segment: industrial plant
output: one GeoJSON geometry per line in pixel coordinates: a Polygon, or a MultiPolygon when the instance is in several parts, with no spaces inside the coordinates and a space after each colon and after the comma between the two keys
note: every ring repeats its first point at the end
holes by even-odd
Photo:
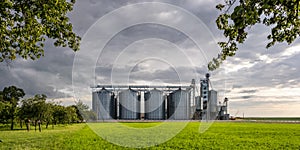
{"type": "Polygon", "coordinates": [[[175,85],[165,86],[129,85],[99,85],[91,87],[92,89],[92,109],[96,114],[97,120],[101,121],[112,120],[189,120],[229,120],[229,115],[227,111],[228,103],[228,98],[224,98],[223,103],[218,103],[218,96],[217,91],[210,89],[210,83],[209,79],[210,75],[207,73],[205,79],[200,79],[200,95],[196,95],[197,86],[195,80],[193,79],[190,85],[182,86],[173,86],[175,85]]]}

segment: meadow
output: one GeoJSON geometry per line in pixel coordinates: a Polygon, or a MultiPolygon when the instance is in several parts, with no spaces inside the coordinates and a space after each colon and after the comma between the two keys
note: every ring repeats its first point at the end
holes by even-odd
{"type": "MultiPolygon", "coordinates": [[[[146,149],[300,149],[300,124],[268,123],[233,122],[214,122],[207,131],[203,133],[199,133],[199,122],[190,122],[182,131],[168,141],[156,146],[145,148],[146,149]]],[[[113,144],[98,136],[90,127],[97,127],[109,130],[113,123],[93,123],[88,125],[86,124],[61,125],[54,128],[44,129],[40,132],[32,130],[28,132],[25,130],[17,130],[11,131],[1,128],[0,135],[1,140],[0,145],[0,150],[11,149],[76,149],[80,150],[85,149],[133,149],[131,148],[127,148],[113,144]]],[[[159,125],[162,123],[121,123],[124,125],[133,128],[151,128],[159,125]]],[[[181,123],[175,122],[169,122],[175,126],[181,123]]],[[[129,142],[132,139],[128,139],[129,142]]]]}

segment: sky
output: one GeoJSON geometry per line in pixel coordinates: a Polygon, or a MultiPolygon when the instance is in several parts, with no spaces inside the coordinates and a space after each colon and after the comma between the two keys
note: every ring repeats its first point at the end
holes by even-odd
{"type": "MultiPolygon", "coordinates": [[[[49,100],[61,101],[65,105],[73,104],[75,100],[79,99],[91,106],[91,86],[99,84],[109,84],[164,85],[176,84],[189,85],[193,77],[198,82],[208,71],[206,67],[208,62],[220,52],[217,42],[226,40],[215,24],[219,12],[215,7],[219,1],[213,0],[187,0],[183,1],[161,0],[77,0],[73,11],[68,14],[74,30],[82,39],[80,52],[74,52],[68,48],[54,47],[50,38],[45,45],[45,56],[36,61],[18,59],[9,64],[0,63],[0,89],[11,85],[15,85],[23,89],[28,97],[38,94],[46,94],[49,100]]],[[[238,45],[239,49],[234,57],[228,58],[219,69],[210,72],[212,88],[219,92],[219,101],[223,101],[224,97],[229,97],[229,111],[231,115],[250,117],[260,116],[265,117],[300,117],[300,66],[300,39],[289,45],[285,43],[278,44],[268,49],[264,48],[268,42],[267,36],[271,29],[260,24],[249,29],[248,37],[244,44],[238,45]]]]}

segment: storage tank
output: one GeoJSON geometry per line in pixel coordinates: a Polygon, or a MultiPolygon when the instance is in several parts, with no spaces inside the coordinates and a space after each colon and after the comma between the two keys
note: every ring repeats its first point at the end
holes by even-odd
{"type": "Polygon", "coordinates": [[[190,119],[190,92],[187,90],[183,90],[179,89],[169,94],[168,99],[168,107],[167,105],[168,111],[168,119],[175,120],[186,120],[190,119]]]}
{"type": "Polygon", "coordinates": [[[217,95],[217,91],[213,90],[210,90],[209,93],[209,107],[208,109],[210,113],[210,119],[214,120],[217,116],[218,114],[218,102],[217,95]]]}
{"type": "Polygon", "coordinates": [[[117,105],[114,93],[103,88],[99,91],[97,91],[93,92],[92,97],[92,108],[94,112],[95,112],[97,116],[97,120],[107,120],[116,119],[117,115],[117,105]]]}
{"type": "Polygon", "coordinates": [[[99,99],[97,91],[93,91],[92,94],[92,108],[93,112],[95,112],[97,119],[98,121],[98,117],[100,112],[99,106],[100,108],[100,99],[99,99]]]}
{"type": "Polygon", "coordinates": [[[140,97],[138,94],[138,92],[130,89],[126,90],[125,90],[119,93],[120,111],[119,110],[120,115],[120,119],[131,120],[140,119],[140,97]]]}
{"type": "Polygon", "coordinates": [[[159,90],[154,89],[147,92],[146,91],[144,95],[145,103],[145,119],[150,120],[161,120],[165,119],[165,102],[163,92],[159,90]]]}

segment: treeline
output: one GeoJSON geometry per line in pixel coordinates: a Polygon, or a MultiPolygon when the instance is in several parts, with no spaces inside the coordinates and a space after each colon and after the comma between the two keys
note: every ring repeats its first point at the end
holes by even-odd
{"type": "Polygon", "coordinates": [[[28,127],[29,124],[34,125],[36,130],[37,125],[44,124],[48,128],[49,124],[53,126],[59,124],[65,124],[78,123],[83,122],[87,120],[93,120],[96,118],[94,112],[90,111],[88,106],[80,101],[78,101],[75,105],[67,106],[62,106],[60,103],[47,101],[47,96],[42,94],[38,94],[30,98],[22,99],[25,95],[23,89],[18,88],[14,86],[6,87],[0,92],[0,123],[5,124],[10,124],[12,131],[16,123],[19,123],[21,128],[25,125],[28,127]]]}

